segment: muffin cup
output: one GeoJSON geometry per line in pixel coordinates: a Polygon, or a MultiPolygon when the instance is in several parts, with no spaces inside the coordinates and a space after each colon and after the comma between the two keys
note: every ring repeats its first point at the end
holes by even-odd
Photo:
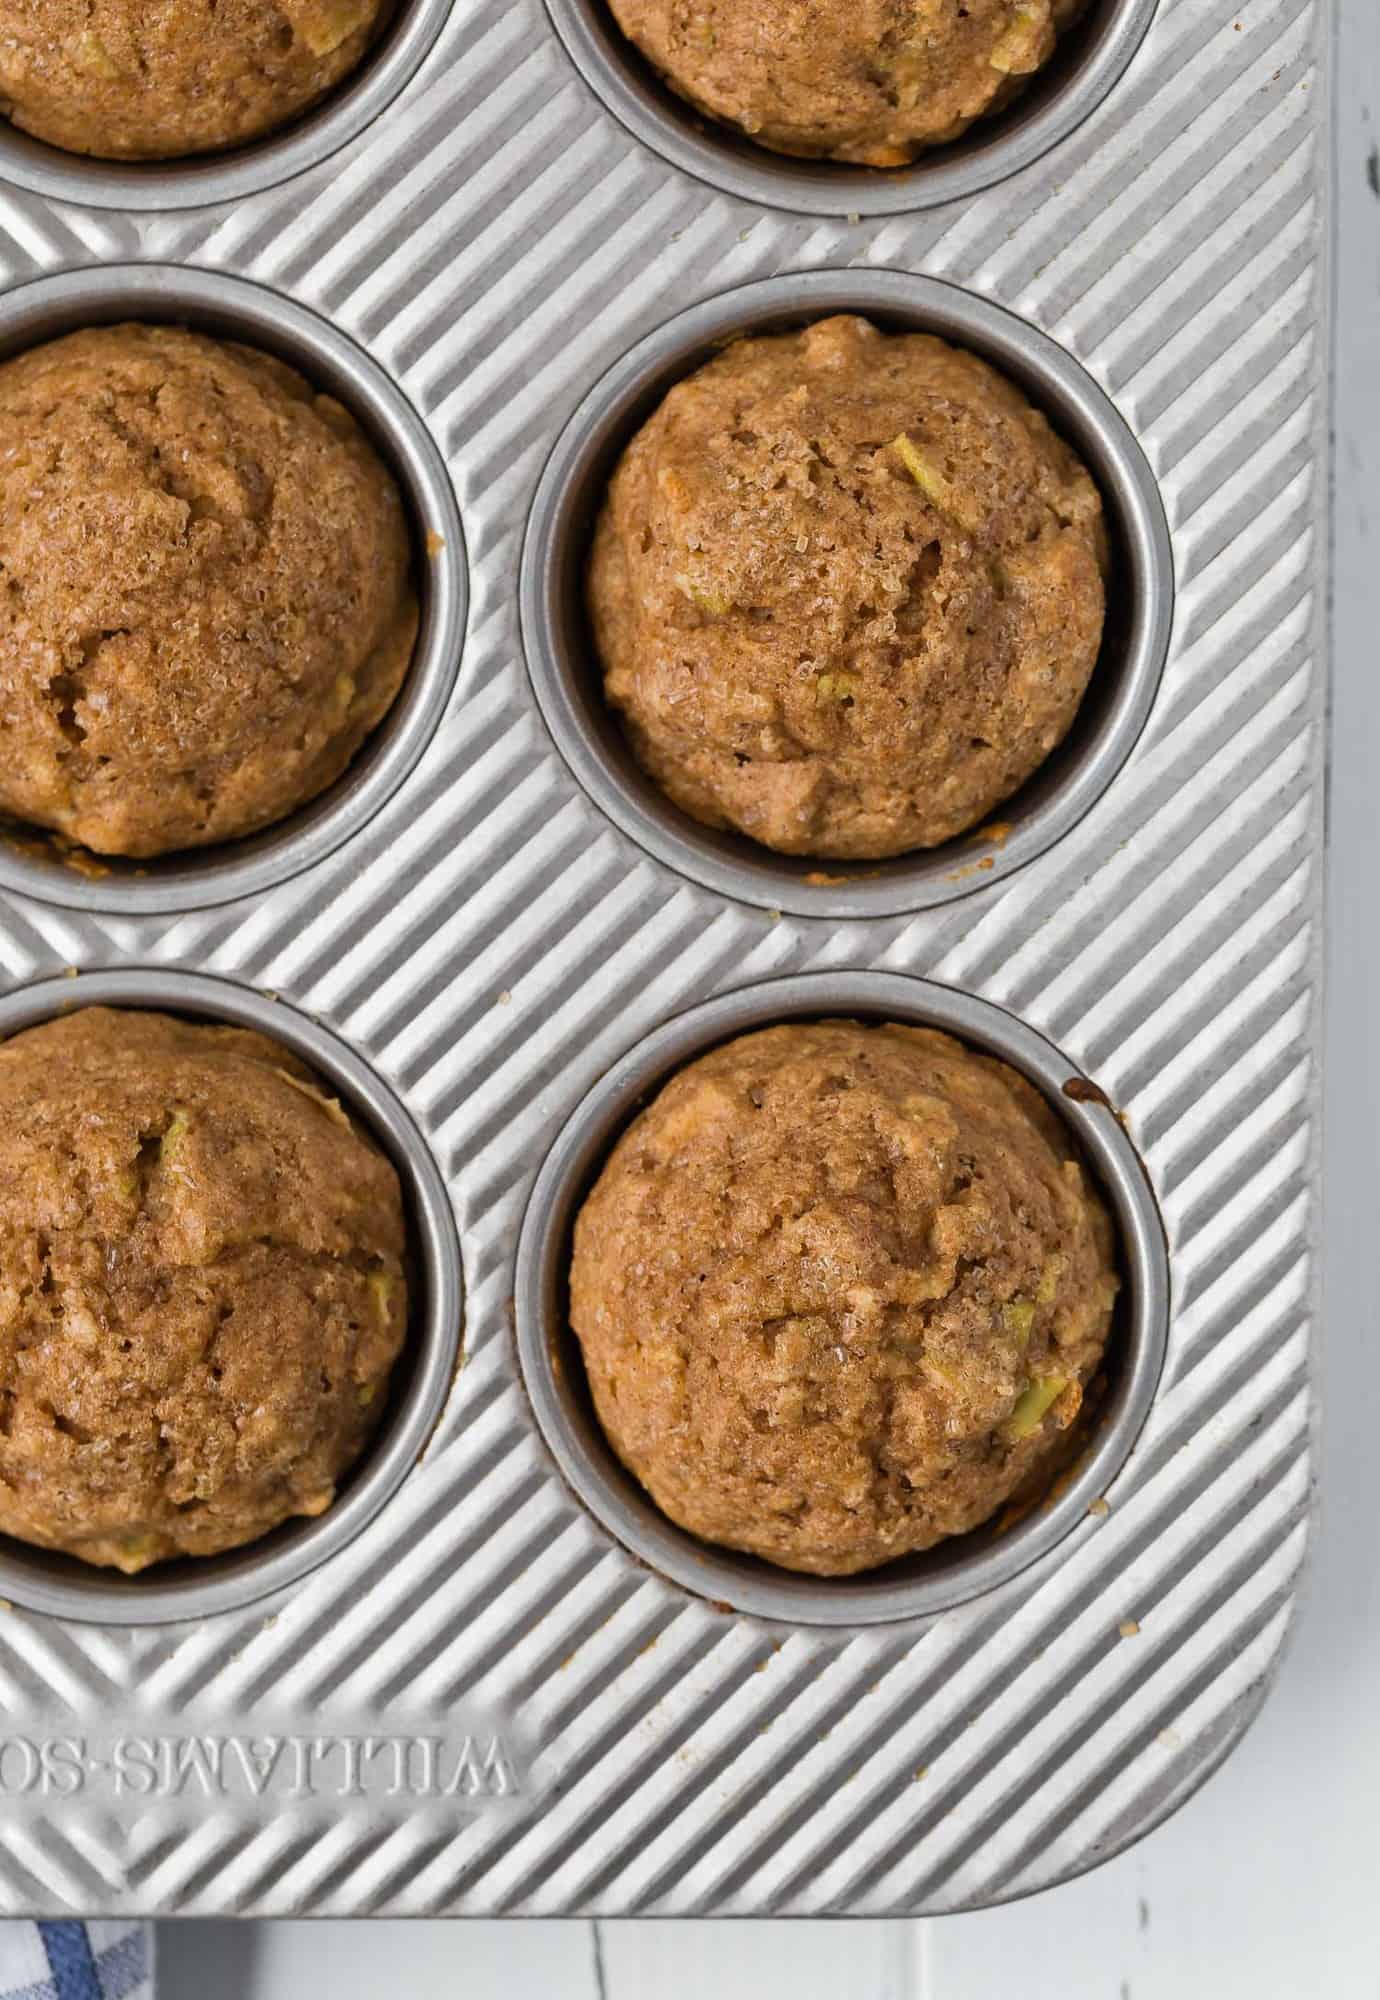
{"type": "Polygon", "coordinates": [[[615,118],[638,140],[680,170],[739,199],[806,214],[855,218],[888,216],[963,200],[1025,168],[1074,131],[1100,104],[1125,70],[1149,28],[1158,0],[1091,0],[1083,17],[1062,36],[1055,55],[1006,109],[975,123],[961,139],[933,150],[905,168],[883,170],[776,154],[701,112],[671,89],[619,28],[607,0],[545,0],[552,23],[576,68],[615,118]]]}
{"type": "Polygon", "coordinates": [[[937,906],[1004,879],[1068,832],[1102,795],[1133,748],[1154,701],[1171,631],[1174,584],[1170,535],[1154,477],[1130,430],[1093,379],[1049,337],[1000,307],[940,280],[887,270],[825,270],[779,277],[744,286],[692,307],[638,342],[589,392],[561,433],[536,489],[523,552],[520,590],[523,635],[533,688],[555,742],[586,792],[641,848],[707,888],[766,908],[819,918],[881,917],[937,906]],[[1000,831],[985,839],[980,828],[936,847],[881,861],[851,862],[779,855],[739,834],[704,827],[674,805],[637,765],[605,695],[583,601],[585,561],[602,495],[619,454],[667,391],[738,334],[781,331],[843,311],[863,314],[888,330],[930,332],[975,351],[1017,383],[1082,457],[1104,497],[1113,555],[1107,626],[1097,666],[1071,730],[1038,772],[988,817],[1000,831]]]}
{"type": "Polygon", "coordinates": [[[557,1138],[537,1178],[518,1242],[515,1302],[519,1359],[536,1420],[565,1478],[592,1515],[631,1553],[674,1582],[731,1610],[809,1625],[857,1627],[931,1616],[995,1590],[1070,1539],[1126,1462],[1154,1399],[1167,1343],[1170,1287],[1164,1231],[1145,1170],[1109,1103],[1063,1054],[1040,1034],[989,1002],[944,986],[898,974],[858,971],[801,975],[757,984],[694,1007],[651,1034],[617,1062],[580,1104],[557,1138]],[[986,1528],[858,1576],[831,1579],[797,1574],[701,1540],[672,1523],[612,1453],[593,1408],[577,1340],[568,1324],[568,1272],[574,1218],[611,1148],[631,1118],[673,1072],[733,1036],[784,1021],[838,1016],[884,1019],[940,1029],[1011,1065],[1033,1083],[1066,1122],[1110,1207],[1118,1233],[1124,1290],[1109,1351],[1109,1388],[1083,1454],[1043,1500],[1005,1530],[986,1528]]]}
{"type": "Polygon", "coordinates": [[[426,748],[454,692],[465,630],[467,579],[463,534],[454,492],[442,458],[421,418],[377,364],[336,328],[280,294],[223,273],[153,264],[128,264],[72,271],[40,279],[0,297],[0,360],[87,326],[128,320],[175,323],[275,352],[351,410],[397,480],[409,513],[422,616],[412,661],[397,700],[334,785],[291,815],[243,839],[136,863],[109,856],[66,857],[44,829],[0,821],[0,885],[22,894],[77,909],[124,915],[176,913],[262,892],[319,861],[364,826],[402,784],[426,748]]]}
{"type": "Polygon", "coordinates": [[[343,1483],[339,1499],[319,1518],[288,1521],[258,1541],[213,1557],[181,1558],[130,1577],[0,1535],[0,1599],[66,1619],[124,1625],[148,1625],[203,1617],[235,1609],[294,1583],[349,1543],[383,1507],[425,1449],[449,1393],[459,1358],[463,1300],[460,1249],[447,1189],[425,1142],[400,1101],[358,1056],[326,1030],[288,1005],[220,979],[176,971],[150,969],[106,972],[46,981],[0,998],[0,1040],[61,1014],[92,1005],[151,1008],[190,1018],[257,1030],[298,1055],[326,1081],[390,1156],[402,1182],[417,1300],[412,1310],[407,1348],[396,1364],[384,1421],[343,1483]]]}
{"type": "Polygon", "coordinates": [[[450,13],[451,0],[400,0],[376,41],[356,69],[315,106],[279,130],[228,150],[161,161],[105,160],[74,154],[24,133],[7,119],[0,119],[0,180],[55,200],[128,213],[193,209],[238,199],[269,189],[322,163],[364,131],[406,86],[432,47],[450,13]]]}

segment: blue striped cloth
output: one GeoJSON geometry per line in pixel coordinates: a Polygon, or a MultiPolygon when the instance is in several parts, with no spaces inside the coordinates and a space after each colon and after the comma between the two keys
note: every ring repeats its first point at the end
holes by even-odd
{"type": "Polygon", "coordinates": [[[0,2000],[154,2000],[152,1928],[147,1924],[113,1921],[0,1921],[0,2000]]]}

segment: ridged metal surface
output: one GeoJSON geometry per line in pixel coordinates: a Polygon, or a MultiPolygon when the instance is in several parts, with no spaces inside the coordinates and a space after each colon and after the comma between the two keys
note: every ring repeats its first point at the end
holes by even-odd
{"type": "Polygon", "coordinates": [[[1318,656],[1323,488],[1320,23],[1311,1],[1166,0],[1129,71],[1088,124],[1035,168],[963,206],[861,227],[757,211],[699,187],[637,148],[574,77],[537,0],[461,4],[409,91],[363,139],[308,178],[223,211],[139,218],[0,199],[0,257],[7,282],[72,262],[158,257],[245,272],[330,316],[396,377],[443,445],[463,512],[473,585],[464,675],[428,754],[358,838],[264,899],[168,918],[108,918],[11,900],[0,924],[2,978],[13,986],[69,966],[178,965],[282,992],[372,1060],[430,1139],[455,1196],[467,1271],[466,1365],[421,1465],[349,1549],[268,1606],[159,1631],[117,1631],[0,1612],[0,1908],[194,1914],[938,1911],[1015,1895],[1078,1872],[1162,1818],[1228,1751],[1267,1689],[1287,1627],[1308,1518],[1323,674],[1318,656]],[[722,1615],[635,1565],[569,1496],[538,1440],[518,1381],[509,1313],[516,1232],[535,1173],[560,1122],[607,1065],[671,1013],[716,992],[784,972],[851,965],[910,970],[974,991],[1026,1018],[1109,1090],[1149,1168],[1170,1238],[1175,1314],[1162,1389],[1105,1518],[1057,1565],[927,1624],[822,1633],[722,1615]],[[845,926],[767,915],[691,887],[629,845],[580,794],[539,723],[520,653],[514,587],[526,508],[554,436],[587,387],[633,340],[700,297],[758,276],[848,262],[923,270],[984,291],[1064,343],[1117,402],[1162,482],[1179,577],[1175,634],[1155,710],[1132,758],[1088,817],[1023,873],[937,913],[845,926]]]}

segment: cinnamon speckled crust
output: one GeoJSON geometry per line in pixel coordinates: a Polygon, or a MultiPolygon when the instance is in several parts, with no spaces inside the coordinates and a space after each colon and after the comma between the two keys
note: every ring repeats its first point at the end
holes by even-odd
{"type": "Polygon", "coordinates": [[[407,670],[418,625],[408,525],[398,488],[347,411],[274,357],[176,328],[128,325],[79,332],[0,364],[0,809],[104,854],[144,857],[229,839],[273,823],[319,793],[338,776],[394,700],[407,670]]]}
{"type": "Polygon", "coordinates": [[[1057,39],[1082,10],[1085,0],[610,0],[618,24],[678,92],[712,117],[739,127],[758,143],[776,151],[880,167],[902,166],[929,147],[956,139],[976,120],[1003,107],[1054,52],[1057,39]]]}
{"type": "Polygon", "coordinates": [[[291,1516],[320,1514],[375,1427],[407,1326],[403,1209],[395,1170],[307,1067],[279,1045],[254,1033],[143,1012],[89,1008],[18,1034],[0,1048],[0,1532],[132,1573],[173,1554],[207,1555],[252,1541],[291,1516]]]}
{"type": "Polygon", "coordinates": [[[306,111],[360,64],[388,11],[378,0],[0,0],[0,111],[26,132],[68,151],[108,159],[153,159],[200,154],[257,139],[306,111]]]}
{"type": "Polygon", "coordinates": [[[974,1528],[1055,1465],[1107,1339],[1116,1287],[1112,1223],[1075,1156],[1066,1128],[1021,1076],[940,1033],[903,1026],[831,1022],[780,1026],[736,1039],[681,1070],[622,1136],[576,1221],[570,1304],[598,1414],[615,1451],[670,1518],[698,1535],[796,1570],[836,1576],[867,1569],[974,1528]]]}
{"type": "Polygon", "coordinates": [[[819,321],[802,333],[745,338],[673,388],[623,453],[598,522],[587,576],[590,611],[609,701],[622,711],[636,757],[678,806],[711,826],[728,826],[786,854],[868,859],[935,845],[975,826],[1032,775],[1068,731],[1095,666],[1102,636],[1107,548],[1100,498],[1084,467],[1021,393],[981,359],[925,334],[883,334],[860,317],[819,321]]]}

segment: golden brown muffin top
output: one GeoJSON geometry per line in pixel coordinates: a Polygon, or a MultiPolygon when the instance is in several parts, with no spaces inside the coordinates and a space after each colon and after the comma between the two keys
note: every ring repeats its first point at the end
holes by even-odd
{"type": "Polygon", "coordinates": [[[282,362],[255,350],[175,328],[127,324],[75,333],[0,364],[0,810],[106,854],[147,856],[236,837],[281,818],[334,781],[398,693],[418,624],[408,525],[397,487],[350,414],[282,362]]]}
{"type": "Polygon", "coordinates": [[[623,1134],[576,1221],[570,1307],[600,1420],[615,1450],[670,1518],[710,1541],[753,1552],[787,1568],[829,1575],[860,1571],[973,1528],[1063,1460],[1065,1439],[1104,1350],[1117,1286],[1111,1221],[1083,1172],[1064,1124],[1014,1070],[932,1030],[834,1021],[780,1026],[740,1037],[683,1068],[623,1134]]]}
{"type": "Polygon", "coordinates": [[[208,1554],[252,1540],[291,1515],[321,1513],[376,1423],[407,1322],[401,1190],[393,1166],[303,1063],[263,1035],[141,1011],[88,1008],[23,1032],[0,1046],[0,1531],[132,1572],[173,1553],[208,1554]]]}
{"type": "Polygon", "coordinates": [[[589,602],[609,700],[623,712],[636,756],[674,801],[705,824],[732,827],[783,853],[875,859],[934,845],[974,826],[1032,775],[1068,730],[1097,660],[1103,626],[1106,538],[1099,495],[1083,465],[1015,386],[978,357],[926,334],[884,334],[859,317],[835,316],[798,333],[744,338],[672,389],[625,450],[597,526],[589,572],[589,602]]]}
{"type": "Polygon", "coordinates": [[[975,119],[1000,109],[1052,55],[1058,37],[1082,10],[1085,0],[610,0],[617,22],[675,89],[711,116],[739,127],[760,144],[777,151],[879,167],[904,166],[927,148],[959,137],[975,119]]]}
{"type": "Polygon", "coordinates": [[[175,158],[238,145],[268,133],[304,112],[359,64],[388,10],[381,0],[0,0],[0,112],[34,136],[74,153],[109,159],[175,158]]]}

